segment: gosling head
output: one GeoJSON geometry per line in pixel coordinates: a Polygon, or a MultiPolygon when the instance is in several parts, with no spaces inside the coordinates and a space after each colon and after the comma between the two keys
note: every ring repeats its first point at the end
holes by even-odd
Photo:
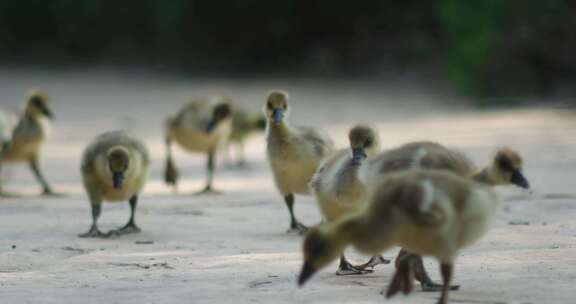
{"type": "Polygon", "coordinates": [[[352,151],[352,165],[360,165],[364,159],[375,154],[379,150],[378,136],[376,132],[372,128],[365,126],[358,125],[352,128],[349,133],[348,138],[349,136],[350,147],[352,151]]]}
{"type": "Polygon", "coordinates": [[[527,189],[530,187],[528,181],[522,173],[522,169],[523,161],[520,155],[515,151],[509,148],[504,148],[499,150],[498,150],[494,157],[492,166],[493,176],[497,183],[502,185],[511,184],[527,189]]]}
{"type": "Polygon", "coordinates": [[[114,189],[121,189],[123,186],[125,175],[125,173],[128,169],[130,161],[129,154],[128,150],[126,148],[119,146],[111,148],[107,154],[108,164],[109,168],[112,174],[112,184],[114,189]]]}
{"type": "Polygon", "coordinates": [[[27,103],[26,108],[26,112],[29,116],[34,117],[46,117],[53,120],[53,114],[48,106],[48,97],[45,93],[38,91],[34,90],[29,94],[27,103]]]}
{"type": "Polygon", "coordinates": [[[215,105],[213,109],[211,120],[207,123],[206,133],[211,134],[221,122],[231,117],[232,113],[231,107],[227,99],[215,105]]]}
{"type": "Polygon", "coordinates": [[[305,237],[303,248],[304,263],[301,270],[298,280],[298,285],[301,287],[317,272],[338,258],[342,251],[344,246],[330,233],[325,224],[325,225],[312,228],[305,237]]]}
{"type": "Polygon", "coordinates": [[[283,91],[276,90],[269,92],[265,108],[265,114],[268,120],[275,124],[281,124],[288,115],[288,101],[289,97],[287,93],[283,91]]]}

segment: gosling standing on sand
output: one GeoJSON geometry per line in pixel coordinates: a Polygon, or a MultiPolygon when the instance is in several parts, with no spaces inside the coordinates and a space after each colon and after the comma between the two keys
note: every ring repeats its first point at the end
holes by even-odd
{"type": "MultiPolygon", "coordinates": [[[[375,130],[366,126],[359,125],[352,128],[348,135],[350,148],[340,150],[325,158],[320,165],[311,182],[310,186],[319,206],[321,212],[325,221],[332,222],[342,217],[356,212],[365,206],[367,198],[366,188],[361,182],[358,175],[363,162],[379,152],[379,139],[375,130]]],[[[336,275],[353,275],[370,273],[375,265],[389,263],[389,261],[379,256],[372,258],[367,264],[356,266],[352,265],[346,258],[343,252],[340,258],[340,263],[336,275]]]]}
{"type": "Polygon", "coordinates": [[[292,128],[286,121],[288,114],[288,93],[281,91],[272,91],[268,95],[264,110],[267,118],[267,154],[277,187],[284,199],[290,215],[290,231],[304,232],[308,229],[296,219],[293,209],[294,199],[294,194],[310,194],[309,183],[321,160],[335,149],[332,140],[313,128],[292,128]]]}
{"type": "Polygon", "coordinates": [[[171,148],[173,140],[188,152],[207,153],[207,170],[206,187],[199,193],[212,193],[216,192],[213,187],[213,177],[215,168],[217,151],[226,141],[229,137],[232,126],[232,113],[230,104],[228,98],[223,98],[216,102],[204,100],[196,100],[191,102],[186,105],[174,116],[168,119],[166,123],[166,158],[165,181],[168,185],[177,186],[178,178],[178,173],[173,160],[171,148]]]}
{"type": "MultiPolygon", "coordinates": [[[[10,138],[3,141],[0,153],[0,172],[3,163],[16,162],[27,162],[35,177],[42,187],[42,193],[45,195],[50,195],[54,193],[41,171],[39,164],[39,159],[42,146],[49,132],[49,123],[47,119],[52,119],[53,115],[48,106],[48,96],[42,92],[36,91],[31,91],[28,98],[25,110],[20,117],[16,126],[13,130],[10,138]]],[[[4,194],[0,180],[0,195],[4,194]]]]}
{"type": "Polygon", "coordinates": [[[134,218],[138,200],[138,196],[147,178],[149,163],[149,157],[146,147],[139,141],[131,137],[122,131],[111,131],[99,136],[85,149],[82,160],[81,171],[84,185],[90,201],[93,221],[90,230],[86,233],[80,235],[80,237],[106,237],[123,234],[140,232],[140,228],[135,224],[134,218]],[[101,212],[101,205],[103,201],[118,202],[129,200],[131,211],[130,219],[124,227],[103,234],[98,228],[97,222],[101,212]]]}

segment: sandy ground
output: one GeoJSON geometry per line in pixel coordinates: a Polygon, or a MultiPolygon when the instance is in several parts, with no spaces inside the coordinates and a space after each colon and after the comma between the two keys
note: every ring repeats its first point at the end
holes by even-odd
{"type": "MultiPolygon", "coordinates": [[[[335,277],[333,265],[319,274],[303,289],[296,288],[295,279],[301,265],[301,237],[284,233],[288,226],[288,214],[280,197],[275,191],[265,159],[263,136],[256,136],[248,144],[249,170],[221,166],[215,184],[225,194],[213,196],[197,196],[189,194],[203,186],[205,158],[197,155],[175,154],[184,179],[180,193],[174,194],[162,184],[163,150],[160,127],[165,115],[173,111],[190,96],[222,93],[237,97],[240,102],[258,111],[267,89],[281,85],[293,94],[292,122],[321,126],[343,147],[346,142],[346,131],[353,122],[370,122],[378,127],[384,148],[419,139],[435,140],[463,151],[479,164],[484,163],[496,147],[507,145],[522,151],[526,162],[525,172],[535,190],[499,189],[504,204],[495,226],[482,241],[463,252],[457,264],[455,282],[462,285],[461,291],[451,293],[452,303],[574,303],[573,287],[576,282],[576,180],[573,173],[576,168],[576,120],[572,112],[547,109],[523,109],[498,112],[472,112],[452,101],[440,102],[444,97],[422,90],[400,90],[394,86],[352,85],[345,83],[318,83],[293,80],[275,81],[177,79],[166,77],[135,77],[107,72],[86,75],[79,73],[53,77],[50,72],[15,71],[0,75],[3,89],[0,98],[2,108],[19,109],[24,89],[33,86],[45,88],[51,95],[56,117],[53,133],[44,150],[43,167],[49,180],[64,197],[38,198],[39,189],[26,166],[9,166],[3,175],[6,190],[22,194],[19,198],[0,198],[0,303],[364,303],[385,302],[379,291],[387,285],[392,273],[390,265],[379,266],[374,273],[366,276],[335,277]],[[86,231],[90,226],[89,206],[79,179],[79,158],[83,148],[95,134],[115,128],[127,128],[142,138],[150,148],[153,163],[149,181],[140,201],[136,219],[143,233],[111,239],[80,239],[77,234],[86,231]]],[[[108,204],[104,208],[100,223],[103,230],[119,227],[129,218],[128,204],[108,204]]],[[[307,224],[317,224],[321,218],[311,197],[297,197],[296,214],[307,224]]],[[[434,303],[438,294],[417,291],[408,298],[398,297],[387,303],[434,303]]],[[[434,261],[426,260],[432,276],[440,279],[434,261]]],[[[353,260],[360,261],[365,258],[351,252],[353,260]]],[[[392,259],[394,251],[383,254],[392,259]]]]}

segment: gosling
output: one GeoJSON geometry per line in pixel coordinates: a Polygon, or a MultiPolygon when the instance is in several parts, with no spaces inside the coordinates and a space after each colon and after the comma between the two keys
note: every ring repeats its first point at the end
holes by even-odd
{"type": "Polygon", "coordinates": [[[85,150],[82,159],[81,170],[84,186],[91,205],[92,225],[89,231],[78,236],[83,237],[107,237],[140,232],[140,228],[135,223],[135,213],[138,201],[138,196],[147,178],[149,163],[149,155],[145,146],[138,140],[121,131],[111,131],[98,136],[85,150]],[[103,234],[99,229],[97,223],[101,211],[102,201],[114,202],[125,201],[129,201],[131,212],[130,219],[124,227],[103,234]]]}
{"type": "Polygon", "coordinates": [[[227,153],[230,154],[230,151],[233,145],[236,146],[236,165],[239,167],[246,167],[246,161],[244,147],[245,141],[251,136],[266,129],[266,119],[262,114],[249,112],[237,107],[233,108],[232,123],[232,130],[227,142],[227,153]]]}
{"type": "Polygon", "coordinates": [[[290,231],[305,232],[308,228],[296,219],[293,208],[294,200],[294,194],[309,194],[310,190],[308,185],[320,162],[323,158],[333,151],[334,145],[331,139],[313,128],[293,127],[289,126],[286,120],[288,116],[288,94],[283,91],[272,91],[268,95],[264,111],[267,118],[267,154],[276,185],[285,202],[290,215],[290,231]]]}
{"type": "Polygon", "coordinates": [[[186,151],[204,153],[207,155],[207,166],[206,185],[200,193],[216,193],[213,187],[213,179],[215,168],[217,150],[221,147],[230,136],[232,125],[232,113],[230,104],[228,99],[224,98],[217,102],[213,102],[206,100],[195,100],[189,103],[179,110],[177,114],[167,120],[166,125],[165,141],[166,147],[166,157],[165,182],[175,188],[177,187],[179,175],[173,160],[172,151],[172,142],[175,142],[186,151]]]}
{"type": "MultiPolygon", "coordinates": [[[[515,185],[522,188],[529,188],[529,183],[522,173],[523,162],[521,156],[514,150],[507,148],[502,148],[497,151],[489,164],[481,168],[477,169],[468,158],[459,152],[445,147],[437,143],[424,141],[409,143],[388,151],[383,152],[371,159],[362,167],[361,178],[366,186],[370,188],[382,178],[391,173],[412,168],[433,169],[446,170],[486,185],[496,186],[501,185],[515,185]]],[[[397,267],[403,259],[412,261],[414,270],[413,277],[421,283],[422,291],[441,291],[443,286],[432,281],[425,268],[421,257],[411,254],[402,248],[396,259],[397,267]]],[[[460,287],[456,285],[451,288],[456,290],[460,287]]]]}
{"type": "Polygon", "coordinates": [[[364,182],[369,185],[379,177],[386,174],[400,170],[405,170],[410,168],[439,169],[451,171],[461,176],[470,178],[478,182],[494,186],[512,184],[525,189],[529,188],[529,183],[522,173],[523,161],[519,153],[509,148],[502,148],[497,151],[489,164],[481,168],[476,168],[466,156],[459,152],[445,147],[437,143],[424,141],[425,142],[415,142],[406,144],[394,149],[383,152],[370,160],[368,164],[364,167],[361,176],[364,182]]]}
{"type": "MultiPolygon", "coordinates": [[[[348,214],[356,212],[364,205],[367,198],[365,188],[358,178],[359,169],[364,160],[373,156],[379,151],[379,142],[377,132],[369,127],[360,125],[352,128],[348,133],[350,149],[343,149],[334,153],[323,161],[320,165],[310,184],[311,189],[317,201],[324,219],[328,222],[332,222],[348,214]]],[[[354,266],[346,259],[344,251],[340,257],[340,263],[336,275],[350,275],[363,274],[373,272],[369,268],[378,264],[391,262],[379,256],[373,258],[366,265],[354,266]]]]}
{"type": "MultiPolygon", "coordinates": [[[[376,255],[397,245],[417,254],[431,256],[437,259],[440,265],[443,282],[442,293],[438,303],[447,304],[454,263],[460,249],[473,244],[486,232],[497,211],[498,201],[492,188],[444,170],[407,170],[392,174],[378,182],[377,190],[370,194],[368,206],[359,213],[342,218],[338,221],[319,226],[310,231],[304,242],[304,263],[298,281],[300,287],[316,272],[335,260],[348,245],[352,245],[361,252],[376,255]]],[[[407,295],[413,290],[412,280],[404,280],[409,276],[396,274],[385,295],[389,298],[401,290],[407,295]]],[[[398,272],[410,273],[411,264],[404,262],[398,272]]]]}
{"type": "MultiPolygon", "coordinates": [[[[0,172],[2,167],[2,163],[27,162],[36,179],[41,186],[43,195],[50,195],[55,194],[45,178],[40,168],[39,161],[41,149],[49,133],[49,124],[48,119],[53,119],[53,115],[48,105],[48,96],[44,93],[33,89],[28,96],[25,109],[20,118],[10,137],[3,140],[0,155],[0,172]]],[[[0,195],[6,195],[3,191],[0,182],[0,195]]]]}

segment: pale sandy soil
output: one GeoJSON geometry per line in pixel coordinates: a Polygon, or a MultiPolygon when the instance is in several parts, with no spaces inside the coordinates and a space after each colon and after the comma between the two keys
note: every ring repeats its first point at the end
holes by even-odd
{"type": "MultiPolygon", "coordinates": [[[[0,303],[377,303],[386,302],[378,292],[389,283],[391,266],[379,266],[373,274],[361,277],[335,277],[333,265],[318,275],[303,289],[296,288],[295,279],[301,265],[301,237],[287,234],[288,218],[283,202],[274,189],[265,159],[263,137],[258,135],[248,145],[250,170],[223,168],[217,173],[216,186],[226,193],[216,196],[196,196],[188,194],[202,186],[204,158],[177,152],[177,158],[184,180],[180,195],[171,193],[161,182],[163,154],[160,126],[165,115],[173,111],[189,96],[222,93],[237,97],[244,104],[259,109],[267,89],[281,85],[293,95],[292,122],[322,126],[342,147],[346,142],[346,130],[353,122],[370,122],[379,128],[384,149],[411,140],[428,139],[461,149],[480,165],[497,146],[508,145],[521,151],[526,161],[525,171],[534,188],[532,193],[511,189],[501,189],[503,207],[495,226],[482,241],[464,251],[457,264],[455,281],[463,287],[451,295],[452,303],[574,303],[576,276],[576,142],[574,113],[547,109],[527,109],[498,112],[471,112],[462,107],[437,105],[441,97],[430,97],[425,90],[408,94],[392,87],[350,86],[346,83],[319,84],[300,81],[235,81],[179,80],[166,77],[129,77],[119,74],[104,73],[87,76],[81,73],[56,77],[47,72],[14,71],[0,75],[0,107],[17,110],[23,91],[30,86],[44,87],[51,95],[57,119],[43,157],[43,167],[52,186],[66,196],[51,198],[36,197],[39,189],[25,166],[10,166],[4,173],[6,190],[23,194],[21,198],[0,198],[0,303]],[[79,179],[79,157],[84,146],[96,134],[114,128],[129,128],[148,144],[153,160],[149,183],[141,197],[137,218],[143,233],[112,239],[81,239],[76,236],[90,227],[89,207],[79,179]],[[528,225],[510,225],[516,221],[525,221],[528,225]]],[[[100,223],[104,231],[125,224],[129,210],[127,204],[105,205],[100,223]]],[[[319,214],[311,197],[297,197],[296,212],[304,223],[319,223],[319,214]]],[[[398,297],[386,303],[434,303],[438,295],[418,291],[408,298],[398,297]]],[[[427,260],[433,278],[440,279],[435,263],[427,260]]],[[[352,254],[353,259],[360,261],[364,257],[352,254]]],[[[383,255],[393,258],[395,251],[383,255]]]]}

